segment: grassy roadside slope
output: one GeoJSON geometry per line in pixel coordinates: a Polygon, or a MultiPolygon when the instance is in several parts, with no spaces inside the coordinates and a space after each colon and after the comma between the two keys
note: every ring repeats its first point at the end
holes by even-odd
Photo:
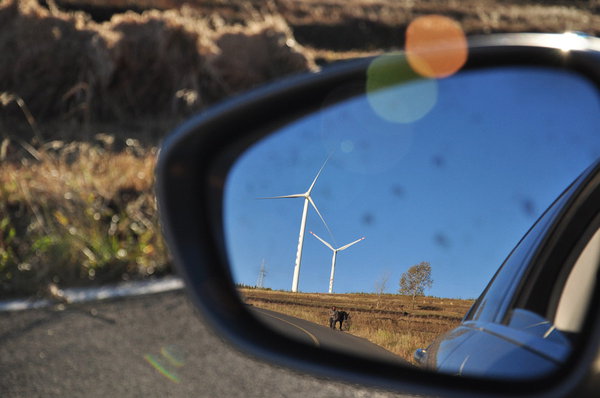
{"type": "Polygon", "coordinates": [[[238,290],[246,303],[258,307],[282,313],[327,326],[329,310],[333,305],[351,314],[351,320],[343,328],[349,333],[366,339],[398,355],[412,363],[415,349],[426,347],[436,336],[457,326],[464,315],[472,304],[474,300],[464,300],[427,297],[418,297],[413,310],[410,297],[393,294],[368,294],[364,293],[338,294],[294,293],[261,289],[242,288],[238,290]]]}

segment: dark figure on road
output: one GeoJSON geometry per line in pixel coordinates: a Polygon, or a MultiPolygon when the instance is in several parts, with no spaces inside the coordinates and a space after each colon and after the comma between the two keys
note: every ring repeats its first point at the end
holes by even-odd
{"type": "Polygon", "coordinates": [[[331,309],[329,319],[329,324],[330,328],[335,329],[335,325],[337,321],[339,312],[337,310],[335,306],[334,305],[331,309]]]}
{"type": "Polygon", "coordinates": [[[330,312],[329,323],[330,328],[335,329],[336,325],[339,321],[339,330],[342,330],[343,322],[348,319],[349,315],[346,311],[340,311],[334,306],[333,306],[330,312]]]}
{"type": "Polygon", "coordinates": [[[339,322],[339,330],[342,330],[342,326],[344,321],[348,319],[349,315],[349,313],[345,311],[338,311],[338,315],[336,320],[334,323],[334,327],[333,327],[335,330],[335,323],[338,322],[339,322]]]}

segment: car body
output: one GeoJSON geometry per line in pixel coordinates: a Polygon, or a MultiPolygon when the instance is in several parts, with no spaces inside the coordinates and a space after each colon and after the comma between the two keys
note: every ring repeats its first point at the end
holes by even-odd
{"type": "Polygon", "coordinates": [[[583,173],[554,203],[541,217],[511,253],[457,328],[439,337],[426,350],[420,349],[415,353],[416,362],[425,367],[457,375],[469,374],[518,379],[536,377],[558,370],[568,359],[581,334],[586,332],[583,324],[591,296],[597,284],[598,258],[598,229],[596,213],[600,212],[597,201],[600,167],[596,164],[583,173]],[[550,254],[557,242],[572,247],[566,258],[550,254]],[[567,223],[580,223],[579,231],[568,229],[567,223]],[[574,215],[584,206],[590,206],[585,214],[574,215]],[[577,218],[581,217],[592,222],[583,222],[577,218]]]}

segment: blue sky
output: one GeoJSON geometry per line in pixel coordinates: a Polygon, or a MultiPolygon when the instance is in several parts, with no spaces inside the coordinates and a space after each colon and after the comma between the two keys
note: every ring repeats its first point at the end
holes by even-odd
{"type": "Polygon", "coordinates": [[[333,106],[324,105],[321,111],[290,124],[250,148],[233,167],[225,188],[225,226],[228,252],[236,282],[255,286],[263,259],[267,272],[263,286],[290,291],[304,199],[256,199],[261,197],[305,193],[325,159],[330,157],[311,195],[334,235],[330,236],[313,208],[309,209],[298,290],[306,292],[327,292],[332,252],[307,232],[311,230],[337,247],[365,236],[365,240],[337,254],[334,293],[374,292],[376,281],[388,274],[387,293],[397,293],[401,276],[409,267],[423,261],[431,262],[434,284],[425,294],[441,297],[476,298],[517,242],[559,193],[600,155],[600,102],[596,93],[582,78],[555,70],[526,68],[467,72],[441,80],[424,80],[360,96],[333,106]],[[403,109],[401,122],[395,117],[394,109],[403,109]]]}

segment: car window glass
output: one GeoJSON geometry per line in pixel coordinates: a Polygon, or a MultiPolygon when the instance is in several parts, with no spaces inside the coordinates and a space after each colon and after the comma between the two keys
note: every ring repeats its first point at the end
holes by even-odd
{"type": "Polygon", "coordinates": [[[568,198],[571,190],[571,188],[560,197],[527,234],[513,251],[496,274],[469,314],[466,320],[473,320],[493,322],[498,321],[502,319],[512,293],[517,289],[517,282],[526,270],[527,263],[534,254],[534,249],[547,231],[557,214],[568,198]]]}

